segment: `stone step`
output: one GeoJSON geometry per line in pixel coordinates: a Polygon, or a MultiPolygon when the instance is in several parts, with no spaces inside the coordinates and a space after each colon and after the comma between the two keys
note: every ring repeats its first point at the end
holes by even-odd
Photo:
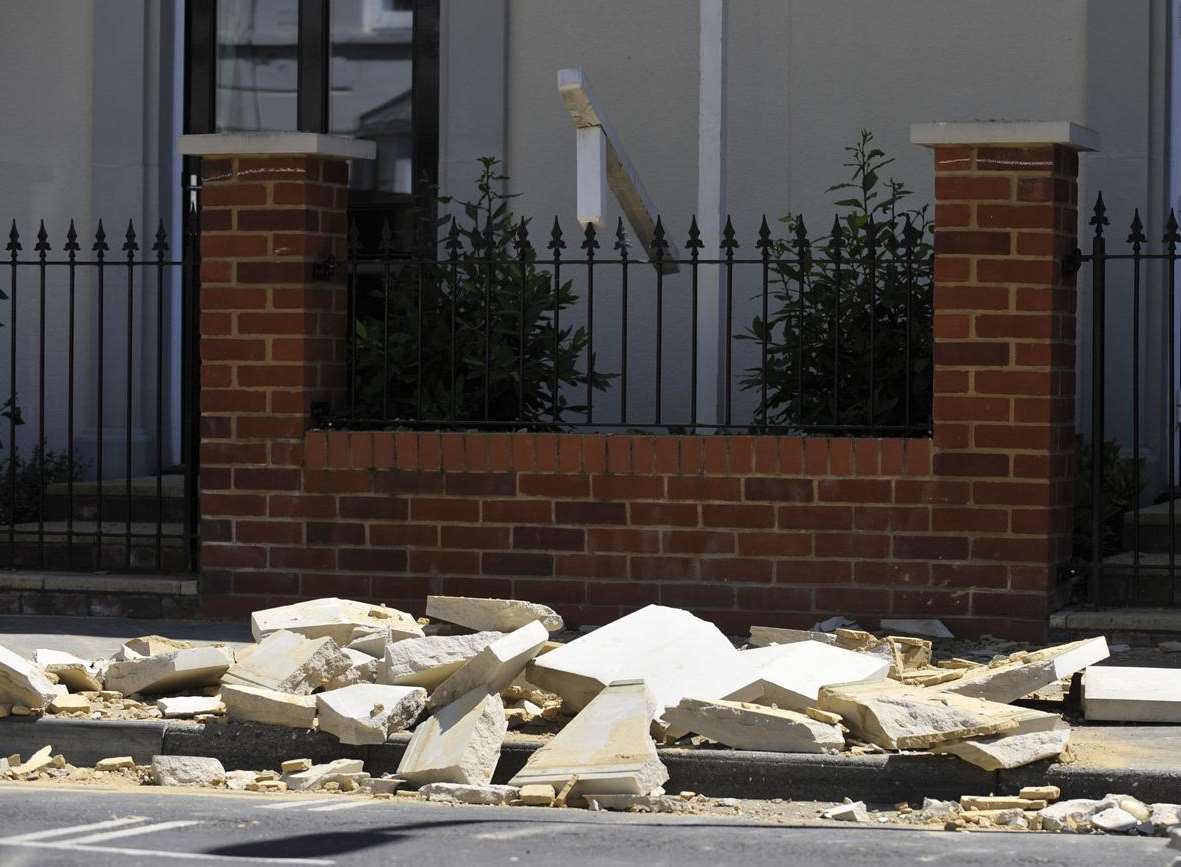
{"type": "Polygon", "coordinates": [[[72,532],[66,521],[46,521],[43,526],[34,522],[19,524],[12,528],[0,527],[0,568],[27,568],[61,570],[116,570],[182,572],[188,569],[183,523],[164,522],[157,546],[157,522],[133,522],[130,526],[130,540],[126,522],[104,520],[101,528],[95,521],[73,521],[72,532]]]}
{"type": "MultiPolygon", "coordinates": [[[[129,498],[127,480],[123,478],[104,480],[101,486],[102,514],[104,520],[126,520],[130,513],[133,521],[154,521],[161,513],[165,521],[181,521],[184,517],[184,477],[179,474],[165,474],[160,479],[158,496],[156,476],[132,478],[129,498]]],[[[47,519],[64,520],[72,514],[76,520],[96,520],[98,516],[100,486],[96,481],[74,482],[71,496],[68,483],[57,483],[46,487],[45,514],[47,519]]],[[[0,498],[4,497],[4,486],[0,479],[0,498]]]]}
{"type": "Polygon", "coordinates": [[[189,574],[168,575],[115,573],[95,574],[68,572],[23,570],[12,572],[0,572],[0,598],[4,604],[4,612],[31,615],[51,615],[154,618],[188,618],[196,613],[198,601],[196,576],[189,574]]]}
{"type": "Polygon", "coordinates": [[[1160,503],[1142,507],[1139,512],[1139,527],[1138,538],[1136,529],[1137,517],[1135,511],[1125,512],[1122,532],[1123,547],[1133,551],[1137,546],[1142,553],[1168,552],[1170,535],[1175,539],[1176,551],[1181,555],[1181,500],[1174,500],[1175,522],[1170,534],[1169,519],[1169,502],[1160,503]]]}

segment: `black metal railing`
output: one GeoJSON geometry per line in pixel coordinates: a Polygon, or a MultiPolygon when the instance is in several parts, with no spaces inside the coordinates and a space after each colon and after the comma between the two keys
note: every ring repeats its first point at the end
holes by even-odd
{"type": "Polygon", "coordinates": [[[189,190],[182,255],[176,258],[162,220],[152,238],[141,240],[131,221],[120,239],[110,237],[100,219],[91,241],[82,240],[72,220],[60,244],[53,241],[43,221],[31,241],[13,221],[7,238],[4,289],[0,294],[0,326],[7,334],[7,371],[2,373],[0,439],[0,567],[132,571],[192,571],[196,565],[196,438],[191,428],[197,414],[189,384],[198,376],[192,300],[199,284],[195,180],[189,190]],[[170,362],[178,323],[181,333],[180,371],[170,362]],[[179,466],[167,441],[178,435],[182,443],[179,466]],[[179,401],[180,432],[169,419],[179,401]]]}
{"type": "Polygon", "coordinates": [[[542,256],[530,240],[528,220],[512,224],[512,231],[460,227],[452,218],[436,258],[396,253],[388,225],[375,249],[362,248],[355,225],[350,231],[346,267],[349,290],[349,383],[347,407],[332,421],[338,426],[557,430],[590,429],[710,433],[743,432],[927,436],[931,430],[933,257],[928,226],[905,221],[850,225],[835,221],[831,233],[812,242],[801,219],[791,221],[789,238],[773,238],[765,217],[747,257],[728,219],[716,256],[707,255],[695,218],[690,220],[685,253],[677,255],[660,219],[647,258],[633,258],[620,220],[607,255],[592,223],[570,244],[555,218],[542,256]]]}
{"type": "Polygon", "coordinates": [[[1174,211],[1166,219],[1161,249],[1152,252],[1138,208],[1130,223],[1124,252],[1108,253],[1105,229],[1111,224],[1100,192],[1089,223],[1093,228],[1089,254],[1077,249],[1064,262],[1068,274],[1090,265],[1092,338],[1090,443],[1081,443],[1075,514],[1075,555],[1089,563],[1088,602],[1093,605],[1174,605],[1178,604],[1177,547],[1177,339],[1176,274],[1181,233],[1174,211]],[[1107,388],[1114,383],[1127,398],[1116,409],[1131,416],[1120,426],[1131,437],[1130,456],[1124,444],[1107,437],[1107,388]],[[1126,370],[1113,374],[1108,361],[1108,330],[1113,324],[1119,327],[1121,348],[1131,351],[1126,370]],[[1110,321],[1106,309],[1110,298],[1125,305],[1131,315],[1110,321]],[[1145,337],[1147,323],[1162,323],[1166,334],[1159,345],[1145,337]],[[1164,466],[1151,473],[1146,456],[1164,451],[1164,466]]]}

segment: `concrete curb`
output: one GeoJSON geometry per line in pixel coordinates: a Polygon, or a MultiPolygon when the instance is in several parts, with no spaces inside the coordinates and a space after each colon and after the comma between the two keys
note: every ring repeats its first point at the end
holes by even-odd
{"type": "MultiPolygon", "coordinates": [[[[1043,762],[1010,771],[988,772],[954,758],[921,753],[853,756],[767,753],[739,750],[662,748],[659,755],[670,772],[668,791],[690,790],[716,797],[767,798],[836,801],[845,797],[877,804],[920,803],[924,797],[955,799],[964,794],[1015,794],[1022,785],[1060,785],[1063,798],[1100,798],[1110,792],[1128,793],[1148,802],[1181,800],[1181,766],[1160,765],[1150,768],[1112,768],[1043,762]]],[[[0,722],[0,755],[16,752],[26,755],[49,743],[74,764],[91,764],[104,757],[130,755],[143,764],[158,754],[217,757],[228,769],[276,769],[286,758],[307,757],[318,763],[340,758],[359,758],[373,775],[395,771],[410,735],[399,735],[383,745],[343,746],[333,736],[311,731],[245,723],[206,725],[181,721],[98,721],[45,718],[11,719],[0,722]]],[[[537,740],[511,736],[504,743],[494,782],[507,782],[541,744],[537,740]]]]}

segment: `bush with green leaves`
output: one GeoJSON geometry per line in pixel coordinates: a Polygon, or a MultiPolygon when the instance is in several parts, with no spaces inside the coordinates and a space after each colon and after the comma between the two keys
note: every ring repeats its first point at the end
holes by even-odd
{"type": "MultiPolygon", "coordinates": [[[[462,421],[476,427],[505,428],[504,424],[519,421],[558,429],[567,416],[585,413],[585,406],[571,395],[585,396],[589,374],[579,366],[585,359],[589,336],[585,327],[562,323],[562,314],[579,302],[568,279],[555,288],[552,271],[537,267],[538,255],[529,236],[529,219],[514,215],[509,206],[513,196],[500,192],[508,177],[498,172],[498,159],[483,157],[474,200],[457,202],[462,218],[444,218],[439,225],[446,230],[437,261],[391,266],[386,295],[384,265],[368,266],[369,308],[380,314],[359,314],[355,321],[354,389],[358,415],[385,420],[462,421]]],[[[590,386],[598,391],[606,388],[612,375],[595,370],[592,354],[590,386]]],[[[451,204],[451,198],[440,197],[441,204],[451,204]]]]}
{"type": "Polygon", "coordinates": [[[760,313],[739,338],[757,343],[760,365],[745,370],[740,387],[759,396],[754,418],[756,426],[772,426],[801,431],[832,426],[924,429],[930,425],[932,396],[932,343],[933,229],[928,206],[907,207],[910,190],[901,182],[881,174],[894,161],[873,143],[872,133],[863,129],[856,144],[847,148],[851,180],[827,188],[842,195],[835,203],[839,211],[828,234],[809,240],[802,216],[789,213],[780,220],[791,233],[791,238],[768,238],[772,287],[766,320],[760,313]],[[764,340],[767,358],[765,372],[761,362],[764,340]]]}

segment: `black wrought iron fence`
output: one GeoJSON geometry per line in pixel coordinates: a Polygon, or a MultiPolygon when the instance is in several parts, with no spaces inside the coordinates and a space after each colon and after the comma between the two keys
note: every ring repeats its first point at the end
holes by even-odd
{"type": "Polygon", "coordinates": [[[933,257],[927,225],[835,221],[829,234],[811,241],[801,218],[792,221],[786,238],[774,237],[764,217],[753,242],[744,247],[728,219],[716,254],[707,252],[695,219],[689,221],[685,251],[679,255],[658,219],[649,257],[634,258],[621,220],[612,238],[603,240],[592,223],[569,241],[556,218],[540,253],[530,237],[528,220],[515,223],[511,232],[461,228],[451,219],[437,258],[397,255],[387,226],[375,250],[362,247],[355,225],[350,231],[347,263],[350,321],[348,406],[333,422],[339,426],[559,430],[592,428],[705,433],[743,432],[927,436],[931,429],[933,257]]]}
{"type": "Polygon", "coordinates": [[[22,234],[13,220],[7,239],[6,285],[0,295],[0,344],[8,343],[0,364],[0,566],[50,569],[190,571],[196,563],[194,393],[196,346],[191,333],[198,262],[194,193],[178,257],[162,220],[152,238],[142,239],[130,221],[121,237],[110,236],[100,219],[91,239],[83,239],[72,220],[60,240],[53,239],[43,221],[35,233],[22,234]],[[181,461],[176,462],[172,440],[180,438],[181,461]]]}

